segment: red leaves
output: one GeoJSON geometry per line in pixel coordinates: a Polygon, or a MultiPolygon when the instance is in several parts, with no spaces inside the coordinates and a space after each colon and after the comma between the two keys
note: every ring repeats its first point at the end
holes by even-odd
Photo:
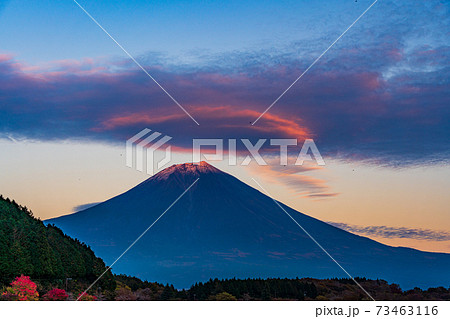
{"type": "MultiPolygon", "coordinates": [[[[30,301],[39,300],[39,294],[37,291],[37,284],[31,281],[29,276],[20,275],[22,276],[17,277],[3,293],[1,293],[0,299],[5,300],[30,301]]],[[[63,301],[68,300],[69,296],[65,290],[57,288],[53,288],[42,296],[42,300],[51,301],[63,301]]],[[[84,301],[96,301],[98,297],[84,293],[80,293],[77,299],[84,301]]]]}
{"type": "Polygon", "coordinates": [[[51,301],[62,301],[67,300],[68,296],[65,290],[56,288],[53,288],[53,289],[47,292],[43,297],[44,300],[51,301]]]}
{"type": "Polygon", "coordinates": [[[2,294],[5,296],[11,297],[14,300],[27,301],[38,300],[39,295],[37,291],[37,285],[31,281],[29,276],[20,275],[22,276],[16,278],[13,282],[10,283],[11,287],[8,287],[6,292],[2,294]]]}

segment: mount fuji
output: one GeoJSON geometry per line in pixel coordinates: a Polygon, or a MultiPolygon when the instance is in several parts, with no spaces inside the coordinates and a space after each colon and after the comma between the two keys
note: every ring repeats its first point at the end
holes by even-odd
{"type": "MultiPolygon", "coordinates": [[[[114,266],[112,272],[133,275],[146,280],[173,284],[178,288],[187,288],[196,282],[217,278],[313,277],[318,278],[347,277],[341,268],[289,218],[271,198],[237,179],[205,162],[196,165],[188,163],[171,166],[124,193],[97,205],[76,213],[48,220],[47,224],[55,224],[67,234],[88,244],[107,264],[111,265],[188,187],[193,185],[114,266]]],[[[414,249],[388,246],[367,238],[355,235],[301,213],[283,204],[279,203],[339,264],[353,276],[378,278],[397,283],[406,290],[415,287],[446,286],[450,284],[450,254],[423,252],[414,249]]]]}

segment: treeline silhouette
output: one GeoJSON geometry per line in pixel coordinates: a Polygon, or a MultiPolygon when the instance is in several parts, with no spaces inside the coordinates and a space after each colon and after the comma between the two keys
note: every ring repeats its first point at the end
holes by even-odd
{"type": "Polygon", "coordinates": [[[212,299],[221,293],[226,292],[238,299],[249,300],[253,299],[258,300],[270,300],[274,298],[303,300],[306,297],[313,299],[317,297],[317,291],[316,287],[313,283],[302,281],[298,279],[229,279],[221,280],[217,279],[211,280],[205,283],[197,283],[188,290],[187,294],[190,300],[205,300],[212,299]]]}
{"type": "MultiPolygon", "coordinates": [[[[18,204],[14,201],[0,195],[0,287],[8,285],[14,278],[23,274],[39,280],[41,285],[51,285],[55,283],[64,284],[70,278],[74,282],[84,285],[91,283],[102,273],[107,269],[103,260],[95,256],[94,252],[85,244],[64,234],[60,229],[52,225],[45,225],[39,218],[35,218],[31,210],[18,204]]],[[[107,272],[98,283],[95,288],[101,287],[102,289],[114,291],[116,284],[111,272],[107,272]]]]}
{"type": "Polygon", "coordinates": [[[221,280],[217,279],[211,280],[205,283],[197,283],[188,290],[177,290],[171,285],[164,285],[141,280],[135,277],[124,275],[115,275],[118,288],[116,291],[116,300],[204,300],[269,300],[276,298],[302,300],[306,297],[313,299],[317,296],[316,286],[312,283],[302,281],[298,279],[225,279],[221,280]]]}
{"type": "MultiPolygon", "coordinates": [[[[135,277],[124,275],[115,275],[118,287],[115,292],[115,300],[198,300],[202,301],[209,300],[231,301],[236,300],[249,301],[254,300],[371,300],[352,279],[344,278],[322,279],[305,278],[287,279],[274,278],[266,279],[212,279],[204,283],[197,283],[187,290],[177,290],[171,285],[164,285],[141,280],[135,277]]],[[[377,300],[450,300],[450,288],[438,287],[425,290],[418,288],[404,291],[396,284],[389,284],[383,280],[372,280],[358,277],[354,279],[377,300]]]]}

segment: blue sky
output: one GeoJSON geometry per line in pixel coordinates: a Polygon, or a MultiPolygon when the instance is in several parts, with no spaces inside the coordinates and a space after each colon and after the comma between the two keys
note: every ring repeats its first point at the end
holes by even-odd
{"type": "MultiPolygon", "coordinates": [[[[371,1],[361,0],[357,2],[349,0],[311,1],[100,1],[78,1],[125,47],[134,55],[140,55],[149,52],[159,52],[179,59],[180,54],[218,53],[226,51],[284,47],[294,42],[304,41],[305,46],[325,46],[329,40],[336,37],[360,14],[367,8],[371,1]],[[311,40],[324,42],[312,44],[311,40]]],[[[71,0],[55,1],[46,0],[39,1],[11,0],[3,2],[0,23],[0,38],[2,38],[2,50],[15,54],[18,59],[33,63],[46,61],[115,55],[124,55],[88,18],[71,0]]],[[[381,1],[365,20],[374,20],[381,15],[384,9],[389,9],[385,1],[381,1]]]]}

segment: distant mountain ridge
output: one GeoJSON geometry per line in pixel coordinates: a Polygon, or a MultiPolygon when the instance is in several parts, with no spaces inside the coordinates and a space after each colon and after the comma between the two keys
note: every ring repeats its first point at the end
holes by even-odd
{"type": "MultiPolygon", "coordinates": [[[[65,232],[89,244],[97,254],[111,264],[178,196],[198,178],[197,182],[113,268],[115,273],[125,273],[151,281],[174,284],[178,288],[186,288],[199,281],[206,281],[211,278],[230,278],[307,277],[322,278],[341,277],[345,275],[339,267],[276,206],[272,199],[234,177],[205,162],[196,165],[188,163],[171,166],[126,192],[86,210],[46,221],[59,227],[65,232]]],[[[405,289],[416,287],[445,286],[450,285],[450,254],[421,252],[413,249],[387,246],[367,238],[355,235],[308,216],[280,203],[283,208],[302,226],[353,276],[379,278],[398,283],[405,289]]]]}

